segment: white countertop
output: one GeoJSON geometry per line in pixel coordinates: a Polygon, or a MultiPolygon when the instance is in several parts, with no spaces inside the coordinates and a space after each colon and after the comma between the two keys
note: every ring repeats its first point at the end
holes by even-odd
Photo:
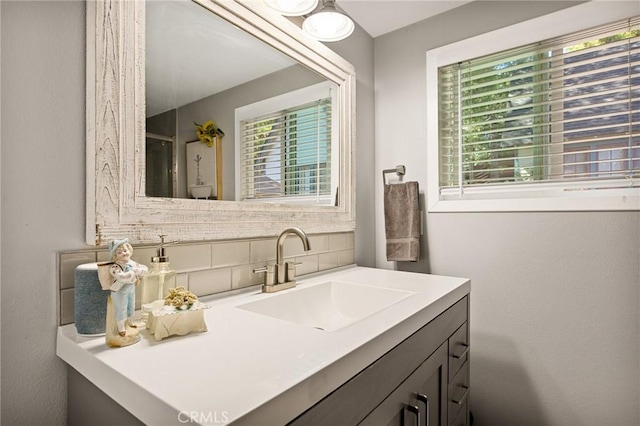
{"type": "Polygon", "coordinates": [[[108,348],[103,337],[90,338],[77,335],[74,324],[58,327],[57,355],[144,423],[153,425],[182,424],[191,416],[201,424],[240,424],[283,425],[320,400],[470,292],[470,283],[467,279],[358,267],[353,267],[301,277],[296,288],[283,291],[289,292],[331,280],[336,280],[411,291],[415,294],[352,325],[330,332],[295,324],[236,308],[240,304],[278,295],[261,293],[258,286],[225,297],[215,296],[200,299],[212,307],[204,311],[208,332],[173,337],[157,342],[143,330],[141,342],[124,348],[108,348]]]}

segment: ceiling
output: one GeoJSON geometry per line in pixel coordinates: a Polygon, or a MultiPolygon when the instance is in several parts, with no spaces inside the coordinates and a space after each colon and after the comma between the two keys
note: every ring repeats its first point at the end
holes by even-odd
{"type": "Polygon", "coordinates": [[[373,38],[439,14],[468,3],[473,0],[448,0],[444,1],[438,0],[339,0],[335,3],[348,14],[354,20],[373,38]]]}

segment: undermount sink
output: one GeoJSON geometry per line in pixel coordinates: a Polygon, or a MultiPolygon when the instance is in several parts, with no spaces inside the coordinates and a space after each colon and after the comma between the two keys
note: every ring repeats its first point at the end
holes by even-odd
{"type": "Polygon", "coordinates": [[[236,307],[244,310],[306,326],[326,331],[335,331],[361,320],[394,304],[416,293],[415,292],[344,282],[329,281],[309,287],[286,290],[271,297],[254,302],[245,303],[236,307]]]}

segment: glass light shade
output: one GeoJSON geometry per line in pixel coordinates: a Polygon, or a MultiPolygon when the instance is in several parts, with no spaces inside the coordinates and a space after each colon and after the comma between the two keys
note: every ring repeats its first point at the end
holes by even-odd
{"type": "Polygon", "coordinates": [[[285,16],[300,16],[311,12],[316,9],[319,0],[263,0],[267,5],[281,14],[285,16]]]}
{"type": "Polygon", "coordinates": [[[318,40],[327,42],[343,40],[353,33],[355,26],[352,20],[347,16],[337,11],[331,4],[327,4],[324,8],[308,17],[303,23],[303,30],[318,40]]]}

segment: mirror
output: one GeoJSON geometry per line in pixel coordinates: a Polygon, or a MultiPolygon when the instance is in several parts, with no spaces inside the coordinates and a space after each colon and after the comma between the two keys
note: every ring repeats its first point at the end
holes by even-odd
{"type": "MultiPolygon", "coordinates": [[[[331,173],[331,164],[338,164],[338,149],[331,150],[332,122],[314,120],[318,115],[331,117],[330,113],[335,107],[332,101],[321,111],[306,108],[303,115],[307,134],[294,140],[293,124],[287,127],[284,137],[273,130],[262,135],[261,147],[264,153],[251,164],[243,155],[248,149],[243,147],[242,126],[237,126],[238,110],[260,102],[269,102],[273,105],[258,114],[265,115],[307,104],[300,96],[287,105],[277,102],[288,94],[325,82],[327,89],[309,102],[330,99],[338,87],[317,73],[298,63],[288,56],[190,0],[168,1],[146,0],[145,56],[146,140],[146,196],[240,201],[299,202],[306,195],[322,187],[313,183],[321,179],[326,200],[334,200],[338,177],[331,173]],[[223,131],[225,137],[215,138],[210,147],[204,142],[198,143],[196,123],[202,124],[211,120],[223,131]],[[255,184],[264,189],[255,197],[241,189],[255,184]],[[247,175],[248,170],[262,169],[260,176],[247,175]],[[296,151],[296,158],[287,158],[287,153],[296,151]],[[286,138],[285,143],[271,141],[286,138]],[[236,184],[236,177],[246,182],[236,184]],[[258,161],[267,162],[260,168],[258,161]]],[[[318,197],[307,197],[308,202],[317,202],[318,197]]],[[[285,126],[286,121],[283,117],[280,121],[285,126]]],[[[334,146],[338,143],[334,133],[334,146]]]]}
{"type": "MultiPolygon", "coordinates": [[[[270,53],[263,57],[242,55],[251,60],[233,72],[238,81],[220,89],[212,88],[210,98],[235,91],[237,87],[250,85],[250,89],[243,91],[256,97],[235,102],[233,112],[218,112],[228,101],[215,101],[211,107],[203,108],[207,115],[185,118],[186,122],[214,120],[225,133],[222,140],[223,153],[213,160],[202,154],[195,154],[203,177],[204,166],[222,161],[223,182],[229,181],[237,190],[222,189],[221,201],[174,198],[182,192],[186,197],[189,185],[180,179],[187,174],[187,141],[196,140],[195,126],[182,125],[192,136],[181,136],[182,130],[171,132],[151,123],[160,113],[162,100],[171,100],[174,107],[169,122],[180,123],[176,86],[162,83],[174,92],[167,92],[156,101],[150,98],[145,103],[147,17],[145,3],[117,0],[87,1],[87,243],[100,245],[114,238],[128,237],[134,243],[156,241],[159,233],[171,239],[189,241],[270,236],[276,235],[287,226],[298,225],[310,233],[352,231],[355,227],[354,171],[352,149],[355,89],[355,74],[352,66],[324,45],[305,36],[298,27],[255,0],[185,0],[159,3],[182,3],[218,23],[204,26],[209,30],[226,26],[236,31],[235,35],[225,35],[225,46],[257,44],[270,53]],[[226,194],[238,193],[237,173],[225,160],[237,158],[235,110],[260,104],[269,99],[293,94],[294,99],[301,99],[298,90],[325,84],[332,95],[330,123],[333,135],[331,173],[331,202],[325,205],[298,204],[282,199],[250,203],[225,200],[226,194]],[[172,173],[153,173],[154,181],[147,178],[147,167],[157,167],[172,173]],[[147,189],[153,186],[164,189],[156,196],[146,196],[147,189]],[[271,64],[271,69],[259,72],[255,62],[271,64]],[[284,86],[285,82],[296,81],[297,87],[284,86]],[[248,71],[257,73],[239,79],[248,71]],[[224,151],[225,146],[234,148],[228,152],[224,151]]],[[[149,58],[149,68],[172,75],[176,81],[184,81],[185,77],[176,78],[176,67],[153,63],[149,58]]],[[[194,68],[188,61],[204,62],[195,56],[182,59],[177,69],[194,68]]],[[[195,82],[197,88],[226,79],[212,77],[195,82]]],[[[199,18],[190,17],[186,20],[195,27],[199,18]]],[[[150,5],[148,18],[152,19],[153,13],[150,5]]],[[[170,46],[166,40],[161,45],[170,46]]]]}

